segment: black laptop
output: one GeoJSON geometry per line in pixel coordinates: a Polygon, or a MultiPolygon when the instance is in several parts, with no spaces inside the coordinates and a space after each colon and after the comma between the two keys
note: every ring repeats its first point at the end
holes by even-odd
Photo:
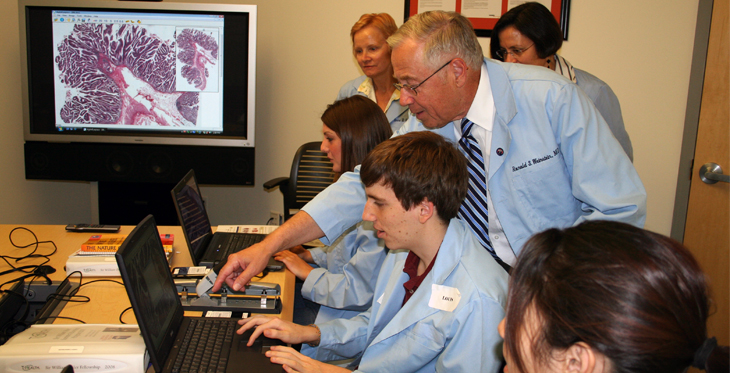
{"type": "MultiPolygon", "coordinates": [[[[261,241],[266,236],[262,234],[223,232],[213,232],[193,170],[191,169],[175,187],[171,192],[184,235],[190,249],[191,256],[195,265],[211,268],[221,262],[225,263],[229,255],[261,241]]],[[[271,270],[282,270],[285,264],[272,258],[271,257],[266,269],[271,270]]]]}
{"type": "Polygon", "coordinates": [[[152,364],[156,372],[176,372],[184,368],[196,371],[220,371],[283,372],[282,366],[271,363],[264,353],[270,346],[284,344],[280,341],[266,338],[262,336],[250,347],[246,346],[250,331],[241,335],[236,334],[237,325],[235,319],[225,318],[185,317],[162,246],[154,219],[150,214],[130,233],[115,255],[120,272],[152,364]]]}

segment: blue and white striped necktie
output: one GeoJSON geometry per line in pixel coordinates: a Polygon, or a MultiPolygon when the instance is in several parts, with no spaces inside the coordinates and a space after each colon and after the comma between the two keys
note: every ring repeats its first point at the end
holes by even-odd
{"type": "Polygon", "coordinates": [[[469,224],[472,230],[477,236],[481,244],[489,251],[491,255],[499,260],[492,246],[488,233],[489,221],[488,222],[487,192],[484,161],[482,152],[475,138],[471,133],[474,123],[466,118],[461,121],[462,136],[458,143],[462,151],[468,159],[469,183],[468,194],[459,209],[458,217],[469,224]]]}

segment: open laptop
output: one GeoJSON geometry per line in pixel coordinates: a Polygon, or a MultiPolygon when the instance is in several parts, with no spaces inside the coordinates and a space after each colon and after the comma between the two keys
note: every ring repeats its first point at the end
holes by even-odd
{"type": "MultiPolygon", "coordinates": [[[[191,257],[195,265],[211,268],[221,262],[225,263],[229,254],[235,253],[261,241],[266,236],[262,234],[223,232],[217,232],[213,235],[212,229],[195,176],[195,172],[191,169],[171,191],[173,199],[184,235],[190,249],[191,257]]],[[[285,264],[272,258],[271,257],[266,269],[271,270],[282,270],[285,264]]]]}
{"type": "Polygon", "coordinates": [[[153,216],[149,214],[128,236],[115,255],[120,272],[152,364],[156,372],[175,372],[177,367],[194,368],[198,371],[224,371],[228,372],[245,370],[256,372],[283,372],[281,366],[270,362],[264,353],[270,346],[284,344],[280,341],[260,336],[252,347],[246,346],[250,331],[241,335],[236,334],[237,325],[235,319],[225,318],[185,317],[162,246],[153,216]],[[197,355],[203,361],[198,366],[188,354],[195,355],[196,349],[202,349],[217,341],[210,341],[206,344],[201,340],[192,340],[186,350],[184,338],[195,337],[192,327],[201,326],[210,337],[222,340],[222,345],[197,355]],[[222,360],[213,361],[218,355],[222,360]]]}

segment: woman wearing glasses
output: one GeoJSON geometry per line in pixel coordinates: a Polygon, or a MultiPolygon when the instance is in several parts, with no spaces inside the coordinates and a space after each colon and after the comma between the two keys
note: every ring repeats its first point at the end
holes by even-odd
{"type": "Polygon", "coordinates": [[[633,161],[633,150],[629,136],[625,129],[619,102],[613,91],[606,83],[594,76],[582,70],[575,68],[564,58],[556,54],[562,45],[563,39],[562,32],[559,25],[551,12],[542,4],[535,2],[529,2],[513,8],[502,16],[493,28],[490,44],[490,50],[492,58],[502,61],[547,67],[577,84],[590,97],[630,159],[633,161]]]}
{"type": "Polygon", "coordinates": [[[394,133],[408,117],[408,107],[400,105],[400,91],[393,86],[396,81],[393,76],[393,69],[391,63],[391,51],[386,41],[397,29],[395,22],[389,14],[385,13],[363,14],[351,29],[351,37],[353,45],[353,53],[364,75],[344,84],[340,90],[336,100],[340,100],[355,95],[366,96],[376,103],[385,114],[394,133]]]}

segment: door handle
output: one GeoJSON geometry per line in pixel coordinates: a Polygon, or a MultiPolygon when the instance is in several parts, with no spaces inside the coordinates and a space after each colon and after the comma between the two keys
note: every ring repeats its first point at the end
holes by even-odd
{"type": "Polygon", "coordinates": [[[719,181],[730,183],[730,175],[723,174],[723,171],[719,164],[714,163],[710,162],[705,164],[700,168],[699,173],[701,179],[704,183],[709,184],[713,184],[719,181]]]}

